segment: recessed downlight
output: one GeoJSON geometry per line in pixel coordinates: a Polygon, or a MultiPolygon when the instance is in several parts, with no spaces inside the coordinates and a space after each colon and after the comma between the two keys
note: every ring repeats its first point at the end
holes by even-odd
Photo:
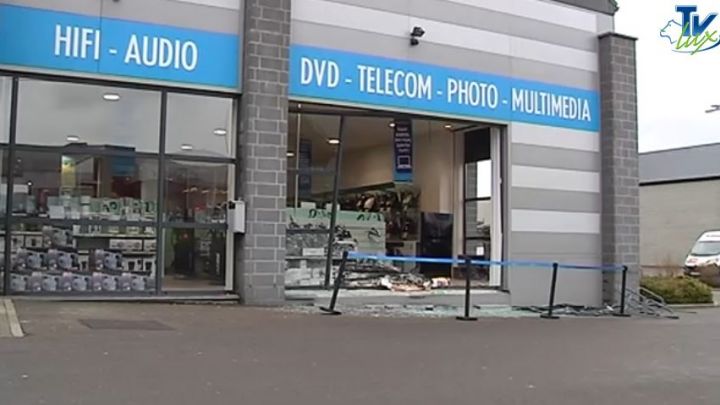
{"type": "Polygon", "coordinates": [[[121,97],[120,96],[118,93],[112,93],[111,92],[103,94],[103,98],[105,101],[116,102],[114,101],[119,101],[121,97]]]}
{"type": "Polygon", "coordinates": [[[288,158],[292,158],[295,157],[295,152],[292,151],[288,151],[286,154],[286,155],[288,158]]]}
{"type": "Polygon", "coordinates": [[[67,141],[70,142],[78,142],[80,141],[80,137],[76,135],[68,135],[66,138],[67,141]]]}
{"type": "Polygon", "coordinates": [[[191,151],[193,150],[193,146],[190,144],[182,144],[181,146],[181,150],[186,151],[191,151]]]}
{"type": "Polygon", "coordinates": [[[337,138],[328,138],[327,143],[331,145],[336,145],[340,144],[340,140],[337,138]]]}
{"type": "Polygon", "coordinates": [[[389,127],[391,128],[395,128],[396,124],[394,122],[390,122],[392,123],[389,123],[389,127]]]}
{"type": "Polygon", "coordinates": [[[213,134],[217,136],[223,136],[227,135],[227,130],[223,128],[217,128],[213,130],[213,134]]]}
{"type": "Polygon", "coordinates": [[[443,126],[445,127],[444,128],[449,130],[453,129],[453,126],[451,124],[447,124],[443,126]]]}

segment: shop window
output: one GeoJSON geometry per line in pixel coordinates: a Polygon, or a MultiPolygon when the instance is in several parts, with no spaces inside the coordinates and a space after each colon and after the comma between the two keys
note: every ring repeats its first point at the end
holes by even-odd
{"type": "MultiPolygon", "coordinates": [[[[501,221],[497,211],[502,197],[498,190],[494,188],[500,181],[495,176],[499,176],[499,130],[492,128],[483,128],[470,131],[465,134],[464,194],[465,198],[464,209],[464,240],[463,249],[464,253],[475,257],[494,260],[502,260],[501,221]]],[[[481,286],[497,287],[501,286],[501,270],[499,266],[491,266],[477,269],[474,273],[476,280],[481,286]]]]}
{"type": "MultiPolygon", "coordinates": [[[[287,161],[287,195],[286,264],[285,285],[290,288],[299,287],[321,287],[326,281],[326,255],[330,231],[330,216],[335,176],[335,163],[338,156],[340,121],[340,116],[297,113],[290,113],[287,161]]],[[[336,243],[337,249],[333,255],[336,259],[341,255],[340,244],[336,243]]],[[[338,231],[341,236],[347,232],[342,226],[337,226],[338,231]]]]}
{"type": "MultiPolygon", "coordinates": [[[[156,251],[157,186],[158,160],[154,158],[123,156],[101,156],[18,150],[13,165],[13,217],[10,286],[14,293],[138,293],[155,291],[156,251]]],[[[2,174],[9,172],[7,166],[2,174]]]]}
{"type": "MultiPolygon", "coordinates": [[[[490,241],[490,230],[492,223],[492,208],[491,189],[492,177],[490,160],[468,163],[465,169],[466,177],[465,232],[466,238],[479,238],[490,241]]],[[[466,252],[469,254],[479,254],[474,250],[466,252]]]]}
{"type": "Polygon", "coordinates": [[[305,171],[289,170],[287,177],[287,206],[291,208],[294,207],[307,207],[320,208],[331,199],[333,189],[334,175],[332,172],[312,171],[305,171]]]}
{"type": "Polygon", "coordinates": [[[288,169],[297,170],[334,171],[338,148],[340,124],[340,116],[295,113],[291,113],[288,125],[289,129],[288,144],[288,169]]]}
{"type": "Polygon", "coordinates": [[[213,289],[225,289],[227,259],[226,252],[227,232],[223,229],[201,229],[173,228],[164,230],[164,244],[165,264],[163,284],[165,289],[174,290],[192,289],[196,290],[213,289]]]}
{"type": "Polygon", "coordinates": [[[165,220],[170,222],[213,224],[222,225],[226,224],[226,204],[229,198],[230,180],[232,174],[231,165],[224,163],[217,163],[175,160],[167,160],[166,165],[166,174],[165,185],[166,189],[165,208],[165,220]]]}
{"type": "Polygon", "coordinates": [[[228,98],[191,95],[169,93],[167,99],[167,122],[166,153],[174,155],[189,155],[228,158],[232,158],[235,153],[235,142],[233,100],[228,98]]]}
{"type": "Polygon", "coordinates": [[[94,220],[151,222],[155,221],[157,209],[157,184],[158,160],[154,158],[127,156],[97,156],[77,154],[65,154],[58,152],[41,152],[20,150],[16,152],[14,167],[13,204],[12,211],[14,216],[24,218],[45,218],[53,220],[94,220]]]}
{"type": "Polygon", "coordinates": [[[108,294],[149,293],[155,290],[156,264],[156,238],[153,233],[147,234],[142,233],[142,228],[113,227],[101,232],[100,229],[81,225],[61,224],[19,223],[13,226],[11,237],[11,257],[10,290],[14,293],[28,294],[79,293],[108,294]]]}
{"type": "Polygon", "coordinates": [[[57,146],[84,145],[108,148],[114,150],[121,148],[132,151],[157,153],[159,145],[160,105],[160,93],[156,92],[114,87],[22,79],[19,88],[17,132],[17,144],[24,145],[57,146]]]}
{"type": "Polygon", "coordinates": [[[234,99],[228,98],[167,93],[164,158],[160,146],[162,92],[103,86],[20,79],[18,98],[17,144],[13,161],[1,144],[9,139],[10,79],[0,78],[0,163],[3,179],[0,189],[0,206],[5,213],[7,183],[11,173],[12,195],[9,270],[5,276],[13,292],[37,294],[79,292],[108,294],[155,292],[159,283],[166,289],[225,289],[227,267],[232,261],[232,250],[228,248],[226,204],[233,192],[234,172],[234,99]],[[157,217],[163,205],[162,218],[157,217]]]}

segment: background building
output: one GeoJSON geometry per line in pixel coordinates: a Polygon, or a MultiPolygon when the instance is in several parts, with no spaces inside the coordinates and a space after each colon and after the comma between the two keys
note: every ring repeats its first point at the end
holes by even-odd
{"type": "Polygon", "coordinates": [[[645,153],[640,155],[641,264],[649,271],[663,268],[678,269],[682,266],[688,253],[699,236],[705,231],[720,229],[720,162],[717,158],[720,153],[720,144],[705,145],[645,153]]]}

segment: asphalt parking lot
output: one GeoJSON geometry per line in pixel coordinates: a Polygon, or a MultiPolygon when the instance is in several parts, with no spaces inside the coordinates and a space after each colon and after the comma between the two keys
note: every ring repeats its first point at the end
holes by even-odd
{"type": "Polygon", "coordinates": [[[467,324],[450,318],[385,318],[349,316],[332,317],[226,305],[184,305],[18,301],[14,302],[26,335],[23,339],[0,339],[0,390],[3,404],[107,404],[326,404],[550,404],[554,405],[599,404],[720,404],[720,309],[707,309],[681,315],[681,320],[596,318],[541,320],[536,318],[486,319],[467,324]]]}

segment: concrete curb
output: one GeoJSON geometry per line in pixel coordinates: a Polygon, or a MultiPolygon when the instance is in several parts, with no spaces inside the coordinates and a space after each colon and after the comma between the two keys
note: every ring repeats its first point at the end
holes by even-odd
{"type": "Polygon", "coordinates": [[[8,299],[2,299],[5,310],[6,316],[10,331],[11,336],[15,338],[21,338],[25,336],[20,323],[12,300],[8,299]]]}

